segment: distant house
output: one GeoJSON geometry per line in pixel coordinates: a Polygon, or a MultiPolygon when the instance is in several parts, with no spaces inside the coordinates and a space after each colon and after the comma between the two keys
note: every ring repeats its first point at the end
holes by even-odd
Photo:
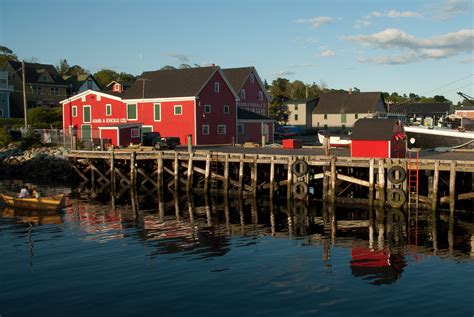
{"type": "MultiPolygon", "coordinates": [[[[27,104],[28,108],[39,106],[57,106],[61,100],[67,97],[67,84],[57,71],[54,65],[33,63],[24,63],[25,67],[26,94],[27,104]]],[[[14,89],[10,97],[10,117],[24,117],[22,73],[22,63],[17,61],[7,61],[1,70],[8,72],[8,81],[13,85],[14,89]]]]}
{"type": "Polygon", "coordinates": [[[114,93],[118,93],[120,94],[127,90],[127,89],[131,87],[130,85],[116,81],[113,81],[106,85],[106,86],[104,90],[107,91],[114,93]]]}
{"type": "Polygon", "coordinates": [[[290,125],[305,129],[312,129],[312,114],[313,110],[317,103],[318,99],[314,98],[315,99],[297,99],[285,101],[284,103],[287,108],[289,114],[288,116],[288,120],[287,124],[290,125]]]}
{"type": "Polygon", "coordinates": [[[0,118],[9,118],[10,116],[10,95],[13,91],[13,86],[9,85],[8,78],[8,72],[4,71],[0,71],[0,118]]]}
{"type": "Polygon", "coordinates": [[[101,89],[94,78],[91,74],[84,74],[80,75],[74,75],[62,76],[68,86],[68,95],[71,96],[89,90],[101,91],[101,89]]]}
{"type": "Polygon", "coordinates": [[[455,110],[455,114],[461,117],[470,119],[474,119],[474,107],[462,107],[462,108],[455,110]]]}
{"type": "Polygon", "coordinates": [[[373,92],[341,93],[325,93],[320,95],[317,105],[314,108],[312,114],[312,128],[339,129],[351,128],[358,119],[370,117],[385,116],[387,111],[385,102],[381,92],[373,92]]]}
{"type": "Polygon", "coordinates": [[[448,115],[452,112],[452,103],[411,103],[409,104],[394,104],[388,106],[388,113],[393,114],[404,115],[408,117],[415,117],[413,116],[422,117],[437,117],[437,118],[448,115]]]}

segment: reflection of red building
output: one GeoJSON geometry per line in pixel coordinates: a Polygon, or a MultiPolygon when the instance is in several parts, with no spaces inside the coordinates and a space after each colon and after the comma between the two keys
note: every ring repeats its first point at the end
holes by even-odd
{"type": "Polygon", "coordinates": [[[375,250],[362,246],[352,246],[352,258],[350,266],[353,276],[358,277],[365,277],[365,279],[371,280],[371,284],[377,285],[386,284],[391,284],[400,278],[403,269],[406,265],[405,261],[402,255],[396,254],[391,254],[387,249],[375,250]]]}

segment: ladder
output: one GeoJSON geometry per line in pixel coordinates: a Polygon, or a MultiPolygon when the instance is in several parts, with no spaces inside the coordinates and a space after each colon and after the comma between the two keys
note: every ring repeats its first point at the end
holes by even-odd
{"type": "Polygon", "coordinates": [[[418,183],[419,185],[419,149],[413,149],[411,150],[407,150],[408,162],[408,167],[407,165],[408,173],[408,204],[409,210],[413,206],[418,209],[419,197],[419,188],[418,183]]]}
{"type": "Polygon", "coordinates": [[[217,188],[217,177],[216,177],[219,173],[219,155],[211,152],[211,162],[210,171],[211,183],[210,181],[211,188],[217,188]]]}

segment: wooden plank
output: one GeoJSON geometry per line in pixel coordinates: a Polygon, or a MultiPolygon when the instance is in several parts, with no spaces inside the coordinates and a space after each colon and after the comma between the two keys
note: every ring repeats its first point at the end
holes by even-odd
{"type": "Polygon", "coordinates": [[[341,180],[356,184],[367,187],[370,187],[370,183],[368,181],[362,180],[352,177],[344,175],[339,173],[336,177],[341,180]]]}

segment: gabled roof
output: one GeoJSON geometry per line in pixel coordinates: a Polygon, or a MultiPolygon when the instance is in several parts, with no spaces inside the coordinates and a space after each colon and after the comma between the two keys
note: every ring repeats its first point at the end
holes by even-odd
{"type": "Polygon", "coordinates": [[[448,103],[421,103],[401,104],[389,105],[389,113],[410,114],[445,114],[451,111],[451,103],[447,102],[448,103]]]}
{"type": "MultiPolygon", "coordinates": [[[[213,66],[209,67],[204,67],[184,69],[151,71],[145,72],[134,83],[130,88],[123,93],[123,99],[139,99],[143,98],[148,99],[159,98],[182,97],[190,97],[197,96],[214,74],[219,71],[223,75],[219,67],[213,66]]],[[[233,88],[229,85],[231,91],[237,97],[233,88]]],[[[222,77],[226,80],[225,76],[222,77]]]]}
{"type": "MultiPolygon", "coordinates": [[[[64,80],[57,71],[55,67],[49,64],[29,63],[25,62],[25,79],[27,83],[33,84],[38,83],[38,84],[45,83],[38,80],[45,71],[50,77],[53,81],[53,83],[46,82],[48,84],[53,84],[67,86],[66,82],[64,80]]],[[[22,63],[18,61],[11,61],[7,61],[15,71],[17,71],[19,76],[23,75],[22,74],[22,63]]]]}
{"type": "Polygon", "coordinates": [[[74,75],[62,76],[65,81],[67,85],[71,87],[73,91],[77,91],[84,82],[85,82],[90,78],[99,86],[92,75],[93,74],[83,74],[79,75],[74,75]]]}
{"type": "Polygon", "coordinates": [[[317,101],[318,98],[310,98],[304,99],[306,98],[301,98],[299,99],[292,99],[284,101],[284,104],[309,104],[309,103],[317,101]]]}
{"type": "Polygon", "coordinates": [[[354,125],[353,130],[351,137],[352,140],[372,140],[376,141],[387,140],[391,140],[394,132],[394,125],[402,123],[397,119],[373,119],[363,118],[356,121],[354,125]]]}
{"type": "Polygon", "coordinates": [[[221,69],[225,75],[235,91],[239,92],[242,88],[250,74],[253,73],[257,81],[260,85],[264,94],[266,94],[267,100],[271,100],[271,99],[266,90],[263,83],[260,78],[254,66],[247,66],[249,67],[231,68],[221,69]]]}
{"type": "Polygon", "coordinates": [[[240,108],[238,108],[237,113],[237,119],[239,120],[243,120],[262,121],[274,121],[274,120],[268,117],[240,108]]]}
{"type": "Polygon", "coordinates": [[[316,106],[313,110],[313,114],[327,114],[350,113],[363,113],[376,112],[379,102],[383,102],[385,106],[385,102],[381,93],[379,92],[344,93],[335,92],[337,93],[324,93],[320,95],[319,100],[316,106]]]}

